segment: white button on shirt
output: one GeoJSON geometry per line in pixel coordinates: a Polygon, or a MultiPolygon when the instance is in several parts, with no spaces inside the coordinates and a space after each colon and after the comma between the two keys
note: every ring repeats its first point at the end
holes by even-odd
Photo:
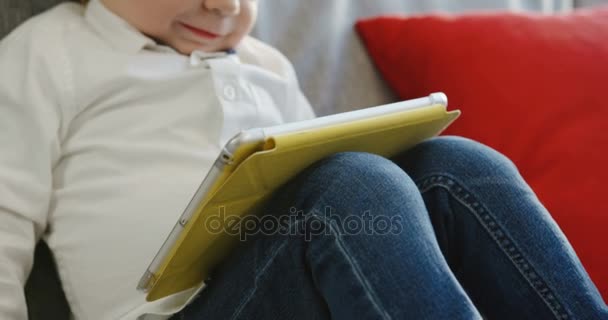
{"type": "Polygon", "coordinates": [[[180,309],[192,295],[193,290],[151,303],[146,302],[144,294],[136,291],[137,282],[166,237],[214,161],[222,145],[240,130],[312,118],[314,112],[300,91],[292,66],[279,52],[254,39],[246,38],[236,49],[237,54],[193,52],[188,58],[147,38],[104,7],[98,0],[93,0],[86,9],[76,3],[64,3],[26,22],[0,43],[0,319],[24,319],[27,313],[22,289],[32,265],[33,250],[38,239],[43,238],[53,250],[64,289],[75,319],[134,319],[146,314],[170,314],[180,309]]]}
{"type": "Polygon", "coordinates": [[[230,84],[226,85],[223,87],[224,98],[229,101],[234,101],[236,97],[236,90],[234,86],[230,84]]]}

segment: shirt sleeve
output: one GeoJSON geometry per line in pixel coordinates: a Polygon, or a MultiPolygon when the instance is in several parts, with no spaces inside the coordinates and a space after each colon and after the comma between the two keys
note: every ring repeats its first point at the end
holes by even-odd
{"type": "Polygon", "coordinates": [[[45,229],[52,190],[52,166],[59,154],[58,132],[61,121],[58,99],[58,86],[52,85],[54,81],[49,63],[44,63],[45,50],[49,50],[45,43],[31,38],[31,24],[27,23],[14,31],[0,43],[0,251],[0,319],[27,319],[27,311],[24,294],[24,284],[32,268],[34,247],[45,229]]]}
{"type": "Polygon", "coordinates": [[[289,60],[281,54],[281,57],[284,61],[285,68],[287,75],[287,79],[290,93],[289,94],[293,96],[293,106],[286,106],[290,109],[285,116],[285,121],[288,122],[307,120],[316,118],[315,112],[305,95],[301,90],[295,69],[289,60]]]}
{"type": "Polygon", "coordinates": [[[291,122],[312,119],[316,117],[315,111],[302,91],[294,68],[292,64],[285,55],[276,49],[252,37],[246,37],[239,48],[238,52],[241,53],[241,59],[247,62],[259,65],[264,68],[273,72],[282,77],[287,81],[288,99],[288,105],[282,106],[283,120],[286,122],[291,122]]]}
{"type": "Polygon", "coordinates": [[[297,119],[293,121],[313,119],[317,117],[313,108],[297,83],[296,79],[296,86],[297,90],[296,95],[296,115],[297,119]]]}

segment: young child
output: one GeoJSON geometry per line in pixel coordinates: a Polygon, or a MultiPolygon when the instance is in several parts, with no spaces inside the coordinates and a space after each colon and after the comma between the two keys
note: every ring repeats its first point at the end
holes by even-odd
{"type": "Polygon", "coordinates": [[[256,0],[92,0],[85,5],[66,2],[24,23],[0,43],[0,221],[0,319],[24,319],[27,315],[22,289],[31,268],[34,246],[40,238],[45,239],[54,253],[62,284],[75,319],[141,319],[174,317],[178,319],[399,319],[407,317],[416,319],[525,318],[606,318],[607,308],[559,229],[508,160],[488,148],[468,140],[456,138],[435,138],[391,160],[364,153],[340,153],[315,164],[289,183],[270,202],[266,211],[281,217],[296,208],[307,216],[289,227],[301,228],[316,220],[327,230],[310,238],[277,234],[256,237],[239,246],[221,266],[201,293],[195,289],[150,303],[135,289],[139,279],[205,175],[225,141],[242,129],[313,118],[314,112],[300,91],[292,66],[278,51],[248,36],[256,17],[256,0]],[[323,213],[328,208],[341,219],[370,215],[374,221],[400,222],[396,232],[382,234],[347,232],[323,213]]]}

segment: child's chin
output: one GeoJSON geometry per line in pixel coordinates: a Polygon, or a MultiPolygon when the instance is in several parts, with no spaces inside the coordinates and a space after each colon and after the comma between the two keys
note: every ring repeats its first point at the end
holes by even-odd
{"type": "Polygon", "coordinates": [[[173,49],[177,51],[181,54],[186,55],[191,55],[193,51],[197,51],[195,50],[207,52],[208,49],[199,45],[200,46],[193,45],[189,45],[187,46],[173,46],[173,49]]]}
{"type": "Polygon", "coordinates": [[[210,46],[205,46],[198,44],[190,44],[186,45],[183,45],[173,46],[174,49],[180,53],[186,55],[190,55],[193,51],[214,52],[222,51],[222,49],[221,48],[217,48],[210,46]]]}

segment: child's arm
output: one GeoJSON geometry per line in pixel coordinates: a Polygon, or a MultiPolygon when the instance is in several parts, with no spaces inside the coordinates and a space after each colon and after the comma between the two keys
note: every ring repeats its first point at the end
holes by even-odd
{"type": "Polygon", "coordinates": [[[315,113],[308,100],[303,93],[300,87],[296,73],[294,68],[290,61],[278,50],[252,37],[246,37],[240,45],[238,49],[241,59],[248,63],[255,64],[275,73],[285,79],[290,87],[290,95],[293,95],[289,105],[285,106],[280,106],[282,113],[285,122],[290,122],[311,119],[316,117],[315,113]]]}
{"type": "Polygon", "coordinates": [[[286,117],[285,121],[288,122],[306,120],[315,118],[316,116],[315,112],[308,100],[302,91],[295,70],[290,62],[283,56],[288,74],[288,81],[290,81],[292,87],[294,87],[296,91],[295,94],[296,94],[294,106],[287,106],[291,109],[285,114],[290,115],[290,117],[286,117]]]}
{"type": "Polygon", "coordinates": [[[43,34],[52,39],[52,30],[41,30],[39,25],[27,22],[12,33],[0,43],[0,319],[27,319],[27,311],[23,288],[32,266],[34,247],[46,228],[48,211],[51,201],[53,187],[52,170],[60,155],[60,134],[64,117],[60,107],[66,103],[60,98],[60,92],[65,91],[65,82],[61,83],[57,78],[63,78],[67,71],[60,60],[53,52],[59,46],[49,44],[50,40],[44,40],[43,34]]]}

